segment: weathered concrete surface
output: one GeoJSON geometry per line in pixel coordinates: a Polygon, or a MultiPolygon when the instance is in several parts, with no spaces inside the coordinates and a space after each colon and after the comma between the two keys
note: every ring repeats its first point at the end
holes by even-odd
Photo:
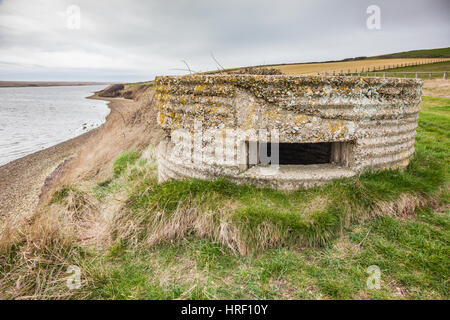
{"type": "MultiPolygon", "coordinates": [[[[385,78],[302,76],[268,75],[195,75],[175,77],[156,77],[156,102],[159,109],[158,121],[168,136],[159,146],[159,181],[189,177],[212,179],[219,176],[226,176],[235,181],[242,181],[285,189],[293,189],[301,186],[305,187],[356,174],[367,168],[405,168],[413,154],[422,85],[422,80],[385,78]],[[334,164],[282,166],[276,174],[266,175],[257,167],[242,169],[240,152],[243,140],[271,141],[271,136],[259,135],[263,131],[277,130],[279,142],[296,143],[339,142],[333,149],[337,155],[333,159],[345,159],[334,164]],[[257,132],[256,137],[249,135],[235,139],[232,148],[224,149],[224,154],[235,161],[216,162],[209,157],[187,152],[179,152],[174,156],[174,137],[181,128],[193,138],[195,132],[207,133],[209,129],[221,133],[223,141],[229,129],[257,132]]],[[[178,144],[184,144],[184,151],[193,150],[195,142],[177,139],[178,144]]],[[[211,145],[221,139],[200,142],[200,147],[216,150],[211,145]]]]}

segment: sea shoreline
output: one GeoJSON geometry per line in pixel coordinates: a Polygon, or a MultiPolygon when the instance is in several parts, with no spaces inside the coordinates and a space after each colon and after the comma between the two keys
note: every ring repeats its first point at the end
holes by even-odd
{"type": "Polygon", "coordinates": [[[109,82],[98,82],[64,81],[0,81],[0,88],[23,87],[42,87],[65,86],[79,86],[100,85],[109,85],[113,83],[109,82]]]}
{"type": "Polygon", "coordinates": [[[105,122],[100,126],[78,136],[60,143],[53,146],[33,153],[12,161],[4,165],[0,166],[0,219],[6,216],[33,211],[38,203],[41,188],[44,184],[45,180],[59,164],[72,156],[92,137],[99,133],[102,129],[114,115],[120,107],[120,99],[114,99],[99,97],[97,93],[86,98],[91,99],[108,101],[107,105],[110,111],[106,118],[105,122]]]}

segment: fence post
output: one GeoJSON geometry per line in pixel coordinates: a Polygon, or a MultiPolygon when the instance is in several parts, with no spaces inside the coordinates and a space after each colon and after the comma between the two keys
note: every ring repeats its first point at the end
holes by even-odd
{"type": "Polygon", "coordinates": [[[404,74],[404,78],[407,78],[407,74],[405,72],[404,74]]]}
{"type": "Polygon", "coordinates": [[[447,72],[444,72],[444,74],[443,79],[447,79],[447,72]]]}
{"type": "Polygon", "coordinates": [[[416,73],[415,76],[415,78],[418,78],[418,73],[416,73]]]}
{"type": "Polygon", "coordinates": [[[386,78],[386,73],[384,72],[383,74],[383,78],[386,78]]]}
{"type": "Polygon", "coordinates": [[[432,72],[429,73],[429,78],[432,79],[432,72]]]}

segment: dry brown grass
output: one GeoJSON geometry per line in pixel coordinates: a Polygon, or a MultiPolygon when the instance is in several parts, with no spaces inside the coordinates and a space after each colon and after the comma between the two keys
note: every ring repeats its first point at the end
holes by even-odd
{"type": "Polygon", "coordinates": [[[450,80],[439,79],[436,79],[432,80],[425,80],[423,86],[423,94],[429,96],[450,98],[450,80]]]}
{"type": "Polygon", "coordinates": [[[85,206],[78,202],[82,199],[78,198],[71,200],[70,206],[71,210],[62,211],[49,208],[35,212],[31,218],[14,225],[9,222],[4,228],[9,230],[8,234],[0,239],[1,266],[2,270],[0,280],[0,299],[46,299],[69,298],[72,293],[67,291],[65,284],[67,267],[80,257],[76,245],[79,241],[77,234],[81,228],[88,224],[89,215],[81,216],[86,213],[85,206]]]}
{"type": "Polygon", "coordinates": [[[418,63],[422,64],[431,63],[438,60],[441,61],[448,61],[449,59],[434,59],[404,58],[399,59],[371,59],[352,61],[321,63],[298,64],[275,66],[276,68],[289,75],[297,75],[301,74],[308,75],[312,75],[325,72],[332,73],[338,73],[342,72],[347,73],[350,69],[350,72],[360,72],[364,68],[365,72],[369,69],[378,68],[382,69],[397,65],[405,64],[418,63]]]}
{"type": "Polygon", "coordinates": [[[137,214],[125,207],[116,215],[112,226],[111,233],[117,235],[116,240],[123,240],[133,247],[143,243],[149,246],[153,246],[165,242],[175,240],[184,240],[189,234],[194,234],[202,238],[206,238],[216,242],[221,243],[236,253],[244,255],[248,253],[249,249],[236,226],[231,222],[231,211],[225,208],[222,210],[213,212],[204,210],[199,206],[190,203],[179,205],[175,212],[168,214],[164,212],[149,212],[145,214],[137,214]]]}
{"type": "Polygon", "coordinates": [[[416,209],[423,207],[427,205],[429,206],[434,204],[434,200],[425,198],[417,195],[407,194],[402,194],[394,201],[382,201],[378,202],[372,214],[374,216],[386,215],[399,217],[404,218],[413,215],[416,209]]]}
{"type": "MultiPolygon", "coordinates": [[[[309,246],[310,240],[303,235],[299,234],[291,240],[287,240],[286,233],[291,231],[280,225],[269,221],[264,221],[258,225],[256,230],[252,229],[251,235],[238,223],[233,218],[234,208],[238,205],[230,200],[219,209],[213,211],[198,204],[189,201],[180,203],[176,210],[172,213],[150,209],[145,212],[136,212],[125,206],[115,216],[110,232],[116,236],[115,241],[124,241],[132,247],[140,245],[152,246],[173,241],[181,241],[190,235],[194,235],[200,238],[204,238],[216,243],[220,243],[236,254],[244,256],[254,253],[261,252],[266,249],[286,246],[299,249],[309,246]]],[[[353,222],[357,221],[360,223],[378,216],[390,216],[402,218],[414,216],[416,209],[435,204],[433,199],[407,194],[403,194],[393,201],[378,201],[372,210],[365,208],[348,205],[346,214],[342,224],[340,234],[353,222]]],[[[311,201],[318,207],[304,206],[305,214],[325,208],[329,200],[318,197],[311,201]]],[[[207,201],[215,202],[214,198],[207,201]]]]}
{"type": "MultiPolygon", "coordinates": [[[[54,203],[37,212],[29,219],[15,226],[10,225],[0,239],[3,272],[0,277],[0,299],[67,299],[75,295],[79,298],[88,293],[66,290],[67,267],[73,264],[82,266],[81,247],[96,247],[102,243],[106,249],[111,245],[110,238],[116,243],[126,241],[128,249],[146,246],[150,247],[164,242],[181,241],[192,234],[200,238],[205,238],[228,247],[237,255],[247,255],[253,252],[260,252],[265,249],[286,245],[284,235],[287,231],[269,222],[261,224],[250,242],[243,231],[231,218],[232,211],[226,205],[220,211],[209,211],[194,203],[180,204],[172,214],[157,211],[140,214],[129,209],[124,202],[119,207],[112,219],[103,219],[100,202],[85,192],[70,189],[66,197],[58,203],[54,203]]],[[[417,207],[429,204],[426,200],[405,195],[394,201],[379,202],[372,212],[360,215],[367,218],[382,214],[402,217],[413,214],[417,207]]],[[[204,286],[207,281],[196,269],[192,261],[179,261],[164,270],[173,270],[170,276],[164,273],[153,275],[159,277],[161,285],[175,281],[190,282],[193,288],[204,286]]],[[[355,254],[358,250],[353,243],[350,247],[348,238],[337,242],[337,254],[344,255],[355,254]]],[[[88,272],[83,276],[84,286],[93,281],[88,272]]],[[[304,243],[299,239],[298,245],[292,248],[301,248],[304,243]]],[[[230,203],[230,208],[236,204],[230,203]]]]}
{"type": "MultiPolygon", "coordinates": [[[[21,216],[14,220],[9,220],[3,224],[0,236],[0,299],[68,299],[75,295],[79,298],[83,298],[84,293],[71,290],[66,287],[67,271],[70,265],[83,265],[83,254],[85,250],[97,249],[102,250],[111,245],[110,239],[111,221],[105,214],[99,201],[86,192],[69,188],[66,195],[62,198],[34,212],[32,216],[28,218],[21,216]]],[[[82,279],[85,286],[91,279],[86,272],[82,279]]]]}
{"type": "Polygon", "coordinates": [[[144,93],[140,92],[140,98],[138,102],[121,98],[109,99],[110,103],[111,113],[108,117],[107,121],[95,136],[88,140],[83,147],[67,165],[62,175],[55,180],[45,196],[41,200],[41,206],[46,204],[53,193],[62,187],[87,181],[88,180],[100,181],[105,180],[111,176],[112,168],[112,164],[115,158],[125,150],[141,150],[149,145],[156,145],[163,135],[161,130],[156,122],[156,112],[153,107],[153,99],[154,91],[148,90],[144,93]]]}
{"type": "MultiPolygon", "coordinates": [[[[95,183],[111,176],[113,160],[125,150],[134,149],[138,150],[150,144],[156,144],[161,134],[156,125],[156,118],[152,104],[153,92],[138,92],[141,96],[138,103],[121,98],[110,100],[111,113],[106,122],[85,144],[59,175],[55,176],[51,184],[47,189],[34,213],[12,216],[0,224],[0,298],[45,299],[70,298],[73,293],[68,291],[65,283],[67,267],[79,258],[80,252],[79,248],[85,246],[99,246],[106,245],[110,239],[110,221],[109,211],[102,203],[85,192],[73,189],[72,185],[81,186],[91,181],[95,183]],[[56,190],[68,190],[62,202],[50,203],[56,190]]],[[[109,206],[114,206],[118,202],[111,201],[109,206]]]]}

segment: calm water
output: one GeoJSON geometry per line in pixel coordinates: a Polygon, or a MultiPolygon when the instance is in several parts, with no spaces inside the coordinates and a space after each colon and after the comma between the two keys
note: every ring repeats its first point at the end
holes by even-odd
{"type": "Polygon", "coordinates": [[[103,89],[104,85],[94,86],[31,87],[9,88],[0,88],[0,166],[16,159],[59,143],[79,135],[101,125],[110,111],[105,101],[84,99],[95,91],[103,89]]]}

